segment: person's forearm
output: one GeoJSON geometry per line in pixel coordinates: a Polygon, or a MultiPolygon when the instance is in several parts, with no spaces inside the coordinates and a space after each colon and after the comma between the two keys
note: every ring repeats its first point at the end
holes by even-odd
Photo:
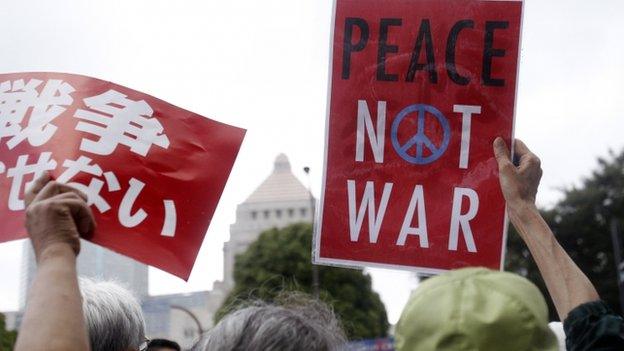
{"type": "Polygon", "coordinates": [[[599,299],[598,293],[590,281],[558,243],[551,230],[534,205],[528,205],[509,210],[510,219],[529,249],[540,271],[562,322],[571,310],[584,303],[594,301],[599,299]]]}
{"type": "Polygon", "coordinates": [[[15,348],[16,351],[60,350],[89,350],[89,343],[83,315],[81,297],[78,286],[76,270],[76,257],[72,248],[65,244],[56,244],[44,250],[38,260],[38,270],[30,290],[23,322],[22,323],[15,348]]]}

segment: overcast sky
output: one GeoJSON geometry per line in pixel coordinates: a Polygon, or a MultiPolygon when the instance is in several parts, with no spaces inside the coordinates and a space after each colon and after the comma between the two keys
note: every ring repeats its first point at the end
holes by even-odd
{"type": "MultiPolygon", "coordinates": [[[[156,269],[150,271],[150,292],[156,294],[207,289],[222,276],[222,244],[229,236],[229,225],[235,221],[235,209],[271,171],[274,158],[280,152],[287,152],[297,176],[303,178],[302,166],[311,166],[313,192],[319,194],[322,170],[331,2],[327,0],[160,1],[156,0],[94,1],[4,1],[0,13],[0,72],[37,71],[56,71],[83,74],[112,81],[155,96],[174,104],[220,121],[248,129],[246,138],[188,284],[156,269]]],[[[558,189],[575,184],[596,166],[595,157],[607,155],[609,149],[620,150],[624,147],[624,44],[624,1],[528,0],[525,5],[516,128],[516,132],[543,160],[544,176],[538,202],[547,207],[561,197],[558,189]]],[[[16,310],[21,260],[21,241],[0,245],[0,310],[16,310]]],[[[374,285],[386,303],[391,323],[395,322],[414,282],[407,273],[374,269],[374,285]]]]}

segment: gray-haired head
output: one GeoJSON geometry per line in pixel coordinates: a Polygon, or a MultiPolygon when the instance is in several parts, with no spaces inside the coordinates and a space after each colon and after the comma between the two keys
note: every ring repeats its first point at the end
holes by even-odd
{"type": "Polygon", "coordinates": [[[96,281],[82,277],[78,279],[83,300],[83,310],[87,326],[92,351],[117,351],[138,350],[140,346],[145,340],[145,324],[140,304],[131,292],[116,283],[108,281],[96,281]]]}
{"type": "Polygon", "coordinates": [[[283,351],[330,351],[339,349],[344,345],[346,338],[339,322],[330,308],[322,302],[308,298],[304,298],[302,294],[292,294],[287,298],[282,298],[280,304],[268,304],[261,302],[254,302],[227,315],[212,329],[203,335],[201,339],[195,347],[193,351],[244,351],[248,350],[283,351]]]}

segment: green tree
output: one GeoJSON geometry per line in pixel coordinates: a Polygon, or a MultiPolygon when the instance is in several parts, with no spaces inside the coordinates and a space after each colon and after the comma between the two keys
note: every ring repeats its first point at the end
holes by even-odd
{"type": "MultiPolygon", "coordinates": [[[[270,302],[282,291],[300,291],[312,294],[312,275],[311,252],[312,230],[311,225],[302,223],[283,228],[267,230],[260,235],[257,241],[251,244],[246,252],[236,257],[234,272],[235,286],[215,316],[215,322],[222,318],[229,308],[241,299],[259,299],[270,302]]],[[[320,298],[333,307],[340,319],[350,339],[382,337],[387,335],[388,325],[385,307],[381,301],[379,295],[372,290],[370,276],[358,270],[324,266],[317,266],[320,286],[320,298]]]]}
{"type": "Polygon", "coordinates": [[[2,314],[0,314],[0,351],[8,351],[12,350],[16,340],[17,335],[16,331],[6,331],[5,316],[2,314]]]}
{"type": "MultiPolygon", "coordinates": [[[[557,239],[596,287],[602,299],[617,311],[621,311],[618,294],[617,275],[614,259],[612,241],[610,233],[610,224],[612,219],[624,224],[624,151],[619,154],[610,153],[609,158],[598,158],[598,166],[588,178],[584,179],[580,186],[563,190],[563,198],[551,209],[542,211],[543,216],[552,229],[557,239]]],[[[538,270],[528,250],[514,229],[510,227],[506,263],[507,270],[514,271],[535,282],[545,295],[549,296],[538,270]]],[[[550,308],[551,319],[558,319],[551,300],[547,298],[550,308]]]]}

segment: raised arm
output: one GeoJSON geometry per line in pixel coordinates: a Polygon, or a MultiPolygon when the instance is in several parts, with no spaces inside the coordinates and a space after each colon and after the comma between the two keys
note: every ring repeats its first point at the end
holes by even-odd
{"type": "Polygon", "coordinates": [[[95,223],[84,194],[68,186],[51,181],[47,174],[37,180],[24,197],[27,205],[26,226],[36,256],[38,269],[29,293],[24,317],[15,347],[15,351],[61,350],[65,351],[78,350],[89,350],[89,341],[82,311],[82,302],[77,280],[76,257],[80,249],[79,235],[88,236],[93,232],[95,223]]]}
{"type": "Polygon", "coordinates": [[[558,243],[551,230],[540,214],[535,204],[535,199],[542,173],[539,158],[531,152],[521,140],[515,140],[515,154],[519,159],[518,166],[514,165],[511,159],[509,150],[501,138],[497,138],[494,142],[494,153],[498,163],[501,188],[507,204],[507,211],[510,219],[529,249],[539,269],[559,315],[563,322],[570,311],[579,305],[599,299],[598,293],[590,281],[558,243]]]}

